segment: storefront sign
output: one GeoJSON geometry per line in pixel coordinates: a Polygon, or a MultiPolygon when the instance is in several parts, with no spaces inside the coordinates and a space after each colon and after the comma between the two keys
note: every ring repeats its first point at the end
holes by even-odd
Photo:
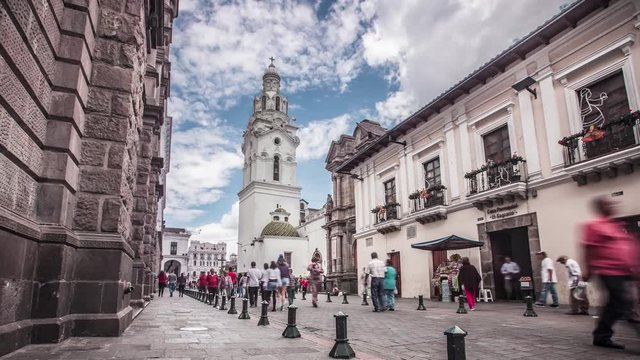
{"type": "Polygon", "coordinates": [[[515,203],[507,205],[497,207],[487,210],[487,217],[493,220],[500,219],[512,216],[518,213],[517,207],[518,209],[518,203],[515,203]]]}

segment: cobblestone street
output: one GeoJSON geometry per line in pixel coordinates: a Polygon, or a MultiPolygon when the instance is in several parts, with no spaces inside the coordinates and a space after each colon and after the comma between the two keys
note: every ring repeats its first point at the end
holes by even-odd
{"type": "Polygon", "coordinates": [[[280,337],[286,323],[286,312],[269,312],[271,325],[267,327],[256,327],[259,316],[257,309],[250,309],[251,320],[238,320],[236,315],[230,315],[190,298],[165,297],[152,302],[120,338],[72,338],[60,344],[48,345],[30,345],[2,358],[2,360],[37,359],[317,359],[327,359],[335,334],[335,323],[332,315],[341,310],[349,315],[349,337],[358,359],[446,359],[446,339],[443,333],[450,326],[457,325],[470,332],[466,339],[468,359],[585,359],[631,359],[640,357],[640,341],[630,328],[619,323],[615,339],[627,345],[627,350],[621,351],[596,348],[590,345],[590,335],[594,320],[591,316],[564,316],[565,309],[536,308],[539,318],[523,318],[524,305],[519,303],[479,304],[477,311],[463,315],[454,313],[458,305],[426,302],[427,311],[415,311],[417,301],[408,299],[398,301],[396,312],[372,313],[372,306],[360,306],[361,298],[349,297],[349,305],[341,305],[342,298],[334,298],[329,305],[322,296],[319,309],[313,309],[309,301],[298,301],[298,324],[302,339],[287,339],[280,337]],[[203,327],[207,330],[199,330],[194,327],[203,327]]]}

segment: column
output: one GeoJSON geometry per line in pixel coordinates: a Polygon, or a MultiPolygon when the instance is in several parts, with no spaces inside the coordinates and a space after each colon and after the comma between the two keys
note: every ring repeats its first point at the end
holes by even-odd
{"type": "Polygon", "coordinates": [[[372,203],[370,187],[370,173],[368,167],[364,169],[363,175],[362,190],[364,200],[364,204],[362,213],[364,228],[368,228],[371,224],[371,218],[369,215],[369,211],[372,207],[372,203]]]}
{"type": "Polygon", "coordinates": [[[529,175],[532,176],[536,175],[540,173],[540,166],[538,150],[538,143],[535,128],[535,122],[531,98],[532,95],[527,91],[520,91],[518,94],[520,112],[525,150],[525,158],[527,162],[527,167],[529,175]]]}
{"type": "Polygon", "coordinates": [[[553,83],[552,73],[550,71],[543,79],[539,80],[540,88],[540,96],[542,101],[545,127],[550,164],[551,169],[554,170],[564,166],[563,152],[562,146],[558,145],[557,141],[561,139],[562,135],[560,127],[560,119],[555,91],[553,83]]]}
{"type": "Polygon", "coordinates": [[[405,175],[406,171],[405,169],[406,165],[406,158],[404,154],[399,156],[399,164],[396,168],[395,175],[398,188],[397,197],[397,201],[401,206],[401,210],[400,215],[409,213],[407,186],[407,179],[405,175]]]}
{"type": "Polygon", "coordinates": [[[412,192],[417,190],[416,184],[415,171],[415,165],[413,157],[412,146],[408,146],[406,150],[407,155],[405,160],[406,162],[406,172],[408,187],[408,193],[412,192]]]}
{"type": "Polygon", "coordinates": [[[459,119],[458,125],[460,137],[461,149],[462,169],[464,173],[471,171],[472,164],[471,161],[471,146],[469,136],[469,130],[467,124],[467,115],[462,115],[459,119]]]}
{"type": "Polygon", "coordinates": [[[460,195],[458,173],[457,164],[456,143],[455,145],[454,129],[452,123],[448,123],[445,127],[445,133],[447,156],[447,161],[449,177],[449,182],[446,186],[449,188],[452,200],[458,198],[460,195]]]}
{"type": "MultiPolygon", "coordinates": [[[[373,164],[369,170],[369,182],[368,189],[370,196],[370,205],[368,209],[365,209],[368,211],[378,204],[378,201],[376,195],[376,176],[374,166],[373,168],[373,164]]],[[[374,219],[370,212],[369,212],[368,216],[369,220],[372,224],[374,223],[374,219]]]]}

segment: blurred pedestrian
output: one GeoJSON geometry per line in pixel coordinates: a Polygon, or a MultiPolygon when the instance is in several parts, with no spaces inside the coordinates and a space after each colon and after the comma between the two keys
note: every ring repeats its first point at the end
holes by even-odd
{"type": "Polygon", "coordinates": [[[185,273],[180,273],[182,274],[178,277],[177,281],[179,293],[179,297],[183,297],[185,288],[187,283],[187,279],[184,274],[185,273]]]}
{"type": "Polygon", "coordinates": [[[238,286],[239,292],[239,296],[242,298],[247,298],[248,278],[246,271],[245,273],[242,273],[239,282],[238,286]]]}
{"type": "Polygon", "coordinates": [[[273,297],[272,302],[272,311],[275,311],[277,306],[277,299],[276,294],[281,286],[282,282],[281,281],[281,276],[279,267],[275,261],[271,261],[268,271],[268,281],[267,288],[269,292],[273,297]]]}
{"type": "Polygon", "coordinates": [[[366,267],[363,267],[362,273],[360,277],[364,289],[363,290],[363,295],[367,296],[369,292],[368,293],[369,285],[369,275],[366,270],[366,267]]]}
{"type": "Polygon", "coordinates": [[[161,270],[158,276],[158,293],[159,297],[162,297],[164,292],[165,287],[167,286],[167,276],[165,272],[161,270]]]}
{"type": "Polygon", "coordinates": [[[462,265],[459,270],[458,279],[459,284],[462,284],[467,301],[469,307],[471,311],[475,310],[476,300],[476,292],[479,287],[481,281],[481,277],[476,267],[471,264],[468,257],[462,257],[462,265]]]}
{"type": "Polygon", "coordinates": [[[249,299],[250,307],[257,307],[258,292],[260,285],[260,281],[262,277],[262,272],[256,268],[256,261],[251,261],[251,267],[248,272],[248,295],[249,299]]]}
{"type": "Polygon", "coordinates": [[[308,265],[307,269],[310,275],[308,280],[307,287],[311,287],[312,297],[312,303],[313,307],[318,307],[318,296],[319,288],[322,282],[322,278],[324,271],[320,262],[319,256],[315,255],[311,258],[311,263],[308,265]]]}
{"type": "Polygon", "coordinates": [[[507,301],[511,300],[515,300],[517,297],[517,290],[519,285],[518,276],[520,272],[520,269],[517,263],[513,262],[510,257],[505,257],[505,261],[501,268],[501,273],[503,274],[504,282],[504,287],[507,294],[507,301]]]}
{"type": "Polygon", "coordinates": [[[386,309],[390,311],[395,311],[395,295],[397,284],[397,273],[396,269],[392,265],[391,259],[387,259],[386,264],[386,269],[383,286],[386,303],[386,309]]]}
{"type": "Polygon", "coordinates": [[[220,297],[224,296],[223,295],[227,296],[228,292],[228,286],[230,285],[227,281],[227,273],[222,269],[220,269],[218,276],[218,292],[220,297]]]}
{"type": "Polygon", "coordinates": [[[306,293],[307,295],[309,281],[308,278],[302,278],[300,281],[300,285],[303,296],[303,298],[306,298],[306,293]]]}
{"type": "Polygon", "coordinates": [[[206,273],[203,271],[202,271],[197,281],[198,291],[204,293],[206,292],[207,281],[206,280],[206,273]]]}
{"type": "Polygon", "coordinates": [[[542,282],[543,286],[540,298],[536,305],[542,307],[546,306],[547,297],[550,292],[552,297],[552,302],[551,307],[559,307],[558,298],[556,286],[557,282],[557,276],[554,267],[554,263],[552,259],[548,257],[545,251],[540,251],[536,253],[541,261],[541,272],[542,282]]]}
{"type": "Polygon", "coordinates": [[[278,256],[277,265],[280,272],[280,285],[278,289],[278,294],[280,301],[280,311],[283,311],[285,306],[288,307],[288,302],[286,301],[287,297],[286,293],[288,288],[290,284],[289,269],[289,265],[282,254],[278,256]]]}
{"type": "Polygon", "coordinates": [[[268,275],[269,264],[264,262],[263,267],[261,279],[261,290],[262,301],[269,301],[269,293],[268,287],[269,273],[268,275]]]}
{"type": "Polygon", "coordinates": [[[232,297],[231,296],[236,294],[237,290],[237,273],[235,272],[233,267],[229,267],[228,270],[227,274],[230,278],[231,280],[227,287],[228,291],[228,298],[232,297]]]}
{"type": "Polygon", "coordinates": [[[173,296],[173,292],[176,290],[177,282],[177,277],[175,273],[172,272],[167,275],[168,286],[170,294],[170,298],[171,297],[173,296]]]}
{"type": "Polygon", "coordinates": [[[569,290],[569,302],[572,310],[566,314],[571,315],[588,315],[589,303],[587,296],[586,289],[582,289],[580,294],[575,293],[577,289],[579,289],[578,285],[583,282],[581,269],[578,263],[574,260],[563,255],[558,258],[556,261],[566,266],[568,274],[568,283],[567,283],[569,290]],[[577,298],[578,295],[580,299],[577,298]]]}
{"type": "Polygon", "coordinates": [[[376,252],[371,252],[371,260],[368,265],[367,271],[371,279],[371,296],[374,308],[374,312],[381,312],[386,310],[385,302],[383,294],[383,284],[386,271],[386,267],[384,262],[379,259],[376,252]]]}
{"type": "MultiPolygon", "coordinates": [[[[607,348],[624,349],[624,345],[612,341],[613,331],[612,326],[620,319],[632,319],[633,298],[629,292],[634,277],[638,275],[637,249],[633,238],[625,230],[622,224],[612,218],[616,211],[614,202],[605,196],[594,199],[592,205],[598,217],[583,224],[583,234],[582,243],[586,260],[585,264],[586,270],[582,278],[588,279],[590,274],[598,276],[604,288],[608,293],[608,300],[599,318],[597,326],[593,333],[593,345],[607,348]]],[[[639,335],[640,333],[640,323],[629,321],[639,335]]]]}
{"type": "Polygon", "coordinates": [[[209,299],[211,304],[213,304],[214,297],[217,292],[218,285],[219,279],[214,269],[212,268],[209,272],[206,279],[207,283],[207,289],[210,295],[209,299]]]}

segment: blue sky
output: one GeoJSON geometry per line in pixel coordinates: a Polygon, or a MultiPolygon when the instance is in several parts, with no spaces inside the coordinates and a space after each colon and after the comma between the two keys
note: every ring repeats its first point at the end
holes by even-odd
{"type": "Polygon", "coordinates": [[[191,228],[197,233],[193,238],[211,242],[226,241],[233,253],[237,236],[237,196],[242,180],[242,133],[251,114],[253,96],[259,93],[262,75],[272,55],[283,81],[281,90],[289,99],[291,116],[297,119],[301,144],[298,150],[298,182],[303,189],[302,196],[314,207],[320,207],[331,190],[329,173],[324,168],[324,158],[331,142],[344,133],[351,134],[356,122],[366,118],[378,121],[385,127],[393,126],[473,70],[557,13],[566,0],[469,0],[447,1],[425,0],[319,0],[315,1],[267,0],[180,0],[179,18],[175,19],[171,52],[172,85],[168,111],[174,120],[171,162],[165,215],[167,226],[191,228]]]}

